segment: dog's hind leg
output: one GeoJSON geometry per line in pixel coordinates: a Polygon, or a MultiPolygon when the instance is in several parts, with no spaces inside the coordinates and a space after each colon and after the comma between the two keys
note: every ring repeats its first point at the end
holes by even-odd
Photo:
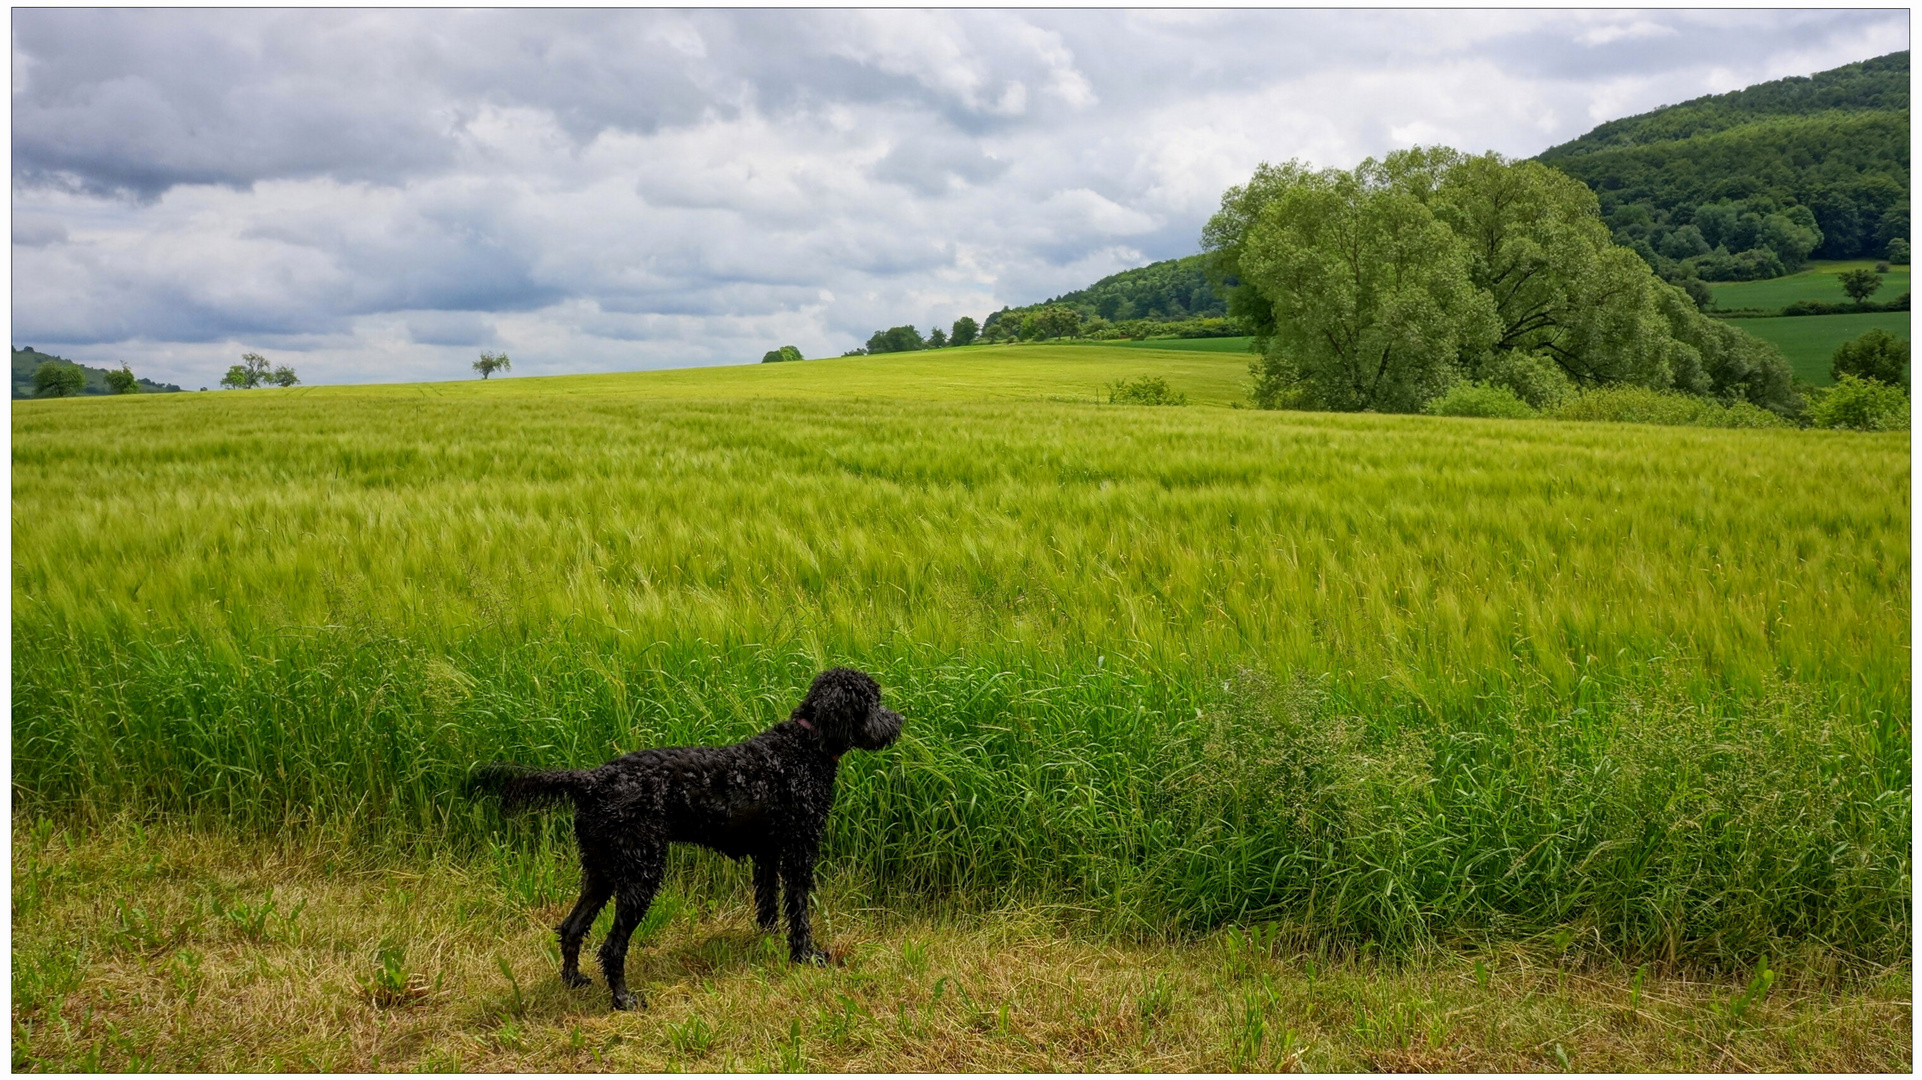
{"type": "Polygon", "coordinates": [[[796,963],[823,964],[828,960],[827,954],[817,949],[811,936],[809,909],[813,880],[813,853],[784,852],[781,857],[781,874],[785,891],[785,904],[788,927],[791,960],[796,963]]]}
{"type": "Polygon", "coordinates": [[[755,854],[753,874],[757,919],[760,930],[771,933],[777,929],[779,914],[779,855],[775,851],[755,854]]]}
{"type": "Polygon", "coordinates": [[[578,961],[580,948],[596,917],[612,894],[612,888],[590,869],[583,869],[581,894],[571,913],[556,927],[562,959],[560,978],[565,985],[578,988],[590,985],[591,980],[580,973],[578,961]]]}
{"type": "Polygon", "coordinates": [[[614,923],[599,952],[599,960],[612,996],[612,1007],[618,1011],[644,1007],[644,1002],[627,988],[625,973],[626,956],[631,935],[643,919],[661,884],[665,865],[665,853],[663,849],[641,853],[625,867],[624,879],[615,891],[616,913],[614,923]]]}

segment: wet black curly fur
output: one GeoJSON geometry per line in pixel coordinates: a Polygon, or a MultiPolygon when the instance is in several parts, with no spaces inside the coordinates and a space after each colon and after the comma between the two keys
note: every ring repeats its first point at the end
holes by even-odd
{"type": "Polygon", "coordinates": [[[880,686],[868,674],[845,667],[822,672],[789,718],[745,741],[729,746],[637,750],[593,769],[538,771],[504,763],[476,768],[471,786],[498,794],[508,812],[544,804],[572,804],[583,873],[580,899],[557,929],[562,957],[561,980],[574,987],[590,983],[578,968],[579,949],[598,912],[611,897],[616,903],[615,922],[598,955],[617,1010],[640,1003],[626,986],[624,968],[629,940],[662,883],[668,843],[696,843],[736,859],[752,857],[758,924],[773,932],[783,883],[791,959],[801,964],[826,960],[811,938],[808,909],[819,842],[832,801],[839,757],[849,749],[880,750],[897,738],[903,718],[882,706],[880,686]]]}

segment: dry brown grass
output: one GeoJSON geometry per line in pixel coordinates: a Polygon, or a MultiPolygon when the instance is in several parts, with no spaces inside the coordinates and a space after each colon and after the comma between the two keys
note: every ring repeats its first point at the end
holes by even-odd
{"type": "Polygon", "coordinates": [[[1650,973],[1643,979],[1601,959],[1514,950],[1397,963],[1293,953],[1234,932],[1188,942],[1114,942],[1075,937],[1043,912],[1006,912],[955,919],[861,911],[831,890],[821,903],[824,934],[844,962],[826,970],[797,969],[753,930],[745,904],[676,898],[665,921],[630,957],[630,980],[650,998],[645,1012],[610,1014],[602,987],[572,992],[559,986],[551,932],[562,906],[525,909],[485,872],[448,865],[369,868],[348,849],[316,838],[267,844],[183,829],[119,826],[82,837],[44,824],[16,826],[13,836],[13,1064],[16,1070],[755,1070],[884,1071],[1181,1070],[1449,1070],[1908,1071],[1912,1058],[1908,967],[1849,977],[1790,962],[1764,996],[1740,1007],[1749,979],[1650,973]]]}

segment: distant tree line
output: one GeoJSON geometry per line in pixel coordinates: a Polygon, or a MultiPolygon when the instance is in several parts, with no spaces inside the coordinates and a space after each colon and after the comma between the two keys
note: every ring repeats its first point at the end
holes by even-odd
{"type": "Polygon", "coordinates": [[[1580,138],[1542,153],[1537,159],[1582,181],[1597,193],[1601,215],[1617,239],[1670,281],[1751,280],[1794,272],[1810,258],[1883,258],[1906,263],[1909,234],[1909,54],[1902,52],[1803,78],[1784,79],[1603,124],[1580,138]]]}
{"type": "Polygon", "coordinates": [[[876,331],[863,347],[847,351],[845,356],[882,354],[971,345],[979,338],[979,325],[971,316],[962,316],[954,321],[950,331],[944,331],[936,325],[925,338],[913,325],[904,325],[876,331]]]}
{"type": "Polygon", "coordinates": [[[1205,256],[1198,255],[1151,264],[1105,277],[1092,285],[1036,304],[998,309],[977,325],[971,317],[958,321],[947,335],[937,327],[924,339],[912,326],[876,331],[864,348],[852,350],[846,355],[886,353],[967,344],[1064,340],[1139,340],[1155,337],[1203,337],[1238,336],[1246,332],[1228,315],[1226,301],[1207,273],[1205,256]]]}
{"type": "Polygon", "coordinates": [[[1229,189],[1202,237],[1233,317],[1256,335],[1255,398],[1259,405],[1414,413],[1464,381],[1498,388],[1537,410],[1588,387],[1630,385],[1745,402],[1787,415],[1802,408],[1786,363],[1771,346],[1732,326],[1708,319],[1684,291],[1661,280],[1634,252],[1615,244],[1593,192],[1577,180],[1535,161],[1511,162],[1491,153],[1473,157],[1445,148],[1415,148],[1346,170],[1313,171],[1296,162],[1261,166],[1248,183],[1229,189]]]}
{"type": "Polygon", "coordinates": [[[1086,317],[1077,309],[1058,304],[1024,309],[1005,308],[990,315],[983,326],[982,337],[986,342],[1043,341],[1068,338],[1091,340],[1144,340],[1155,337],[1199,338],[1241,336],[1247,332],[1233,319],[1223,316],[1200,316],[1177,320],[1145,318],[1112,322],[1099,316],[1086,317]]]}

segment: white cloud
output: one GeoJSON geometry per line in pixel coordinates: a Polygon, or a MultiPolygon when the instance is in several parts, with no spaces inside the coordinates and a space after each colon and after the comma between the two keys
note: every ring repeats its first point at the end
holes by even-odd
{"type": "Polygon", "coordinates": [[[1664,25],[1644,19],[1637,19],[1632,22],[1611,24],[1592,27],[1577,35],[1576,40],[1584,45],[1595,46],[1609,45],[1621,41],[1631,41],[1675,35],[1678,31],[1672,26],[1664,25]]]}
{"type": "Polygon", "coordinates": [[[23,9],[14,17],[14,341],[188,385],[209,385],[248,348],[296,365],[308,382],[467,377],[480,348],[508,350],[518,375],[752,361],[779,343],[833,356],[890,324],[927,327],[1068,291],[1135,264],[1189,253],[1222,191],[1267,159],[1343,167],[1416,141],[1528,156],[1616,115],[1907,47],[1907,12],[1110,11],[922,10],[802,11],[238,11],[23,9]]]}

